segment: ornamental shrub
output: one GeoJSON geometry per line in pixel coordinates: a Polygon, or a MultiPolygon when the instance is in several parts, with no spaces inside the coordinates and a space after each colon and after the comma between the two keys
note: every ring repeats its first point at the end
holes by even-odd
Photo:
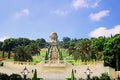
{"type": "Polygon", "coordinates": [[[109,77],[108,73],[102,73],[100,77],[100,80],[110,80],[110,75],[109,77]]]}

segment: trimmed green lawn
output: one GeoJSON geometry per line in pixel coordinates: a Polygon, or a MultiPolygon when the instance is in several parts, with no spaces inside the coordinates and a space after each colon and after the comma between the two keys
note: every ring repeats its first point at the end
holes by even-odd
{"type": "Polygon", "coordinates": [[[41,62],[43,60],[35,59],[32,61],[36,63],[37,62],[41,62]]]}
{"type": "Polygon", "coordinates": [[[64,57],[68,57],[70,55],[66,53],[65,53],[61,55],[64,57]]]}

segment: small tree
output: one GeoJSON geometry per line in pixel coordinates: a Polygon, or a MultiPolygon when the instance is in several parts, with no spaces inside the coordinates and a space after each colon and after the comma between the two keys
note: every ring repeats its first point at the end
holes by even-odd
{"type": "Polygon", "coordinates": [[[98,76],[94,76],[93,75],[92,80],[100,80],[98,76]]]}
{"type": "Polygon", "coordinates": [[[1,73],[0,74],[0,80],[9,80],[9,76],[7,74],[1,73]]]}
{"type": "Polygon", "coordinates": [[[46,50],[45,60],[48,60],[48,52],[46,50]]]}
{"type": "Polygon", "coordinates": [[[102,73],[100,77],[100,80],[110,80],[110,75],[109,77],[108,73],[102,73]]]}
{"type": "Polygon", "coordinates": [[[9,77],[10,80],[22,80],[22,79],[21,75],[17,74],[11,74],[9,77]]]}

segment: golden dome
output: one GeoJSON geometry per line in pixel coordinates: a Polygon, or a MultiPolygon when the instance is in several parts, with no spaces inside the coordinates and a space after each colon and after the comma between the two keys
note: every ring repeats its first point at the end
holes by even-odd
{"type": "Polygon", "coordinates": [[[58,38],[57,33],[56,32],[52,32],[50,35],[50,39],[57,40],[58,38]]]}

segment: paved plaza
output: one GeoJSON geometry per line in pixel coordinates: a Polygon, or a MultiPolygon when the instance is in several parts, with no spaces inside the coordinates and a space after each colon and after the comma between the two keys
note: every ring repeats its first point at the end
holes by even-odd
{"type": "Polygon", "coordinates": [[[64,80],[64,78],[66,78],[71,77],[71,73],[72,69],[75,70],[76,70],[75,76],[77,79],[82,78],[86,79],[84,78],[86,78],[86,74],[84,73],[86,70],[88,66],[89,66],[89,67],[93,73],[92,72],[91,77],[94,76],[99,76],[102,74],[100,73],[108,72],[112,79],[113,77],[115,80],[116,74],[115,70],[109,67],[104,67],[103,63],[99,62],[101,63],[97,62],[98,63],[90,65],[86,65],[74,66],[69,63],[66,63],[66,66],[62,67],[58,66],[60,65],[56,66],[57,65],[53,66],[42,66],[44,65],[43,62],[34,64],[28,64],[30,63],[23,64],[15,63],[12,61],[4,61],[4,66],[2,67],[1,65],[0,70],[0,72],[5,73],[7,73],[9,75],[13,73],[16,73],[22,75],[20,76],[24,76],[21,74],[22,71],[25,67],[26,66],[29,72],[28,76],[26,77],[31,78],[33,77],[33,72],[31,71],[37,69],[37,76],[40,78],[44,78],[44,80],[64,80]]]}
{"type": "Polygon", "coordinates": [[[4,66],[2,67],[1,65],[0,70],[0,72],[5,73],[7,73],[9,75],[13,73],[20,74],[22,77],[23,75],[21,73],[22,71],[25,67],[26,66],[29,72],[28,76],[26,77],[32,78],[33,74],[32,70],[38,69],[37,70],[37,76],[40,77],[44,78],[44,80],[64,80],[65,76],[66,77],[64,73],[64,71],[61,71],[65,69],[60,70],[56,68],[52,68],[52,69],[45,67],[47,68],[44,68],[42,63],[38,63],[34,65],[35,64],[29,64],[31,65],[27,64],[20,64],[8,61],[4,61],[4,66]]]}

